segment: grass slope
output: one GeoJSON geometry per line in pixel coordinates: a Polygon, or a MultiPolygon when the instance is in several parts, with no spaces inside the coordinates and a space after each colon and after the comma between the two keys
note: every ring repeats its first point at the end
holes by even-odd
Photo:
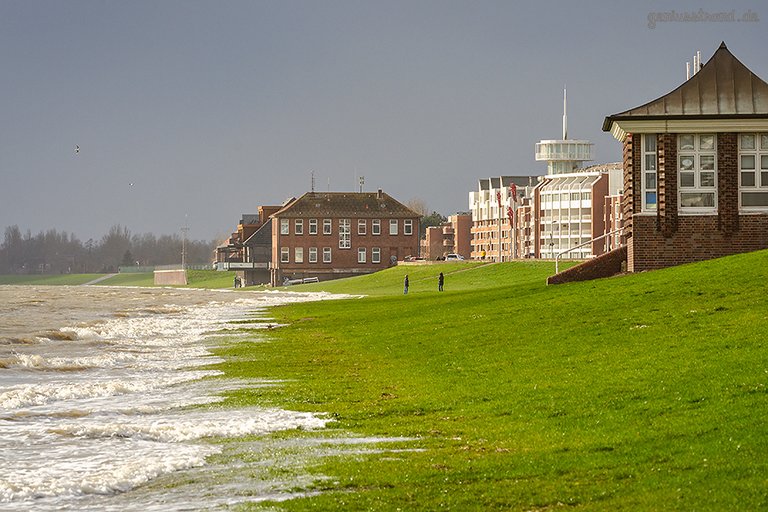
{"type": "Polygon", "coordinates": [[[270,332],[271,342],[239,342],[220,351],[228,360],[219,366],[228,376],[285,379],[282,387],[232,391],[230,404],[277,405],[291,409],[332,413],[339,428],[363,435],[414,437],[398,447],[424,450],[324,458],[312,470],[333,477],[318,484],[321,494],[278,504],[285,510],[550,510],[565,507],[581,510],[753,510],[768,508],[768,429],[766,425],[768,366],[765,337],[768,330],[768,252],[757,252],[654,272],[589,282],[547,287],[543,280],[553,267],[543,262],[440,267],[446,274],[446,293],[437,293],[437,267],[395,268],[378,274],[311,288],[377,294],[368,298],[284,306],[272,311],[277,321],[291,325],[270,332]],[[406,270],[411,277],[411,294],[402,296],[402,277],[406,270]]]}
{"type": "Polygon", "coordinates": [[[102,276],[102,274],[62,274],[60,275],[0,275],[0,285],[81,285],[94,280],[102,276]]]}
{"type": "MultiPolygon", "coordinates": [[[[82,285],[105,276],[105,274],[66,274],[62,275],[0,275],[0,285],[82,285]]],[[[233,287],[233,273],[208,270],[188,270],[188,288],[196,288],[217,289],[233,287]]],[[[154,286],[154,276],[153,272],[143,273],[128,273],[117,274],[99,282],[95,285],[106,286],[138,286],[149,287],[154,286]]]]}

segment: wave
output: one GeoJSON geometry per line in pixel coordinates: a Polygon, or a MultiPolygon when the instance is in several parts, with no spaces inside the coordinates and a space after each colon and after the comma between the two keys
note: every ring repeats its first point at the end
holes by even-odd
{"type": "Polygon", "coordinates": [[[136,364],[139,360],[139,356],[133,353],[125,352],[106,352],[100,355],[68,358],[57,357],[51,358],[36,354],[20,354],[16,353],[9,357],[0,359],[0,368],[12,368],[33,370],[66,372],[71,371],[80,371],[95,368],[109,368],[131,364],[136,364]]]}
{"type": "Polygon", "coordinates": [[[196,380],[206,376],[214,375],[218,373],[213,371],[191,371],[167,376],[158,375],[148,376],[144,378],[132,378],[128,380],[89,381],[79,382],[51,382],[40,384],[29,384],[10,389],[0,394],[0,408],[7,409],[17,409],[25,407],[45,405],[52,402],[75,399],[85,399],[98,398],[151,391],[160,388],[173,386],[180,383],[196,380]]]}
{"type": "Polygon", "coordinates": [[[215,446],[158,445],[154,443],[136,444],[112,443],[108,446],[93,447],[97,451],[76,456],[69,454],[65,462],[53,459],[47,464],[38,467],[33,471],[26,471],[22,468],[10,467],[0,473],[0,503],[16,503],[20,505],[49,497],[76,497],[91,494],[107,495],[125,492],[167,473],[204,465],[206,457],[219,451],[215,446]]]}
{"type": "Polygon", "coordinates": [[[128,418],[114,418],[109,421],[101,418],[97,421],[85,421],[59,425],[49,430],[49,432],[65,436],[93,438],[127,438],[169,443],[179,443],[211,437],[238,437],[293,429],[312,430],[323,428],[331,420],[311,413],[290,411],[278,409],[252,408],[253,409],[200,411],[172,414],[140,416],[128,418]]]}
{"type": "Polygon", "coordinates": [[[38,338],[42,340],[61,341],[73,341],[78,339],[78,335],[76,331],[71,329],[62,329],[58,330],[53,330],[45,331],[37,335],[38,338]]]}

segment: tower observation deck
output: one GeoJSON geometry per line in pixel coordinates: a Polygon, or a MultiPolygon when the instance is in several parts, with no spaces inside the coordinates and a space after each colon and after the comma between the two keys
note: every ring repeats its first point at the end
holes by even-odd
{"type": "Polygon", "coordinates": [[[547,161],[548,165],[548,175],[566,174],[575,172],[581,167],[583,162],[592,160],[592,143],[585,140],[574,140],[568,139],[567,126],[567,96],[564,90],[563,140],[542,140],[535,145],[535,157],[536,161],[547,161]]]}

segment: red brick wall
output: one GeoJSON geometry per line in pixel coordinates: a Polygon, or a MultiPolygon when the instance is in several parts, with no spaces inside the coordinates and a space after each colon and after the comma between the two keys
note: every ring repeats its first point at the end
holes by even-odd
{"type": "Polygon", "coordinates": [[[586,261],[548,278],[547,284],[559,284],[570,282],[583,281],[613,276],[621,272],[625,269],[625,265],[627,254],[627,247],[623,246],[586,261]]]}
{"type": "Polygon", "coordinates": [[[639,168],[636,172],[635,165],[636,161],[639,167],[640,158],[634,158],[634,140],[638,139],[638,153],[640,135],[627,134],[623,144],[623,172],[624,176],[623,205],[623,213],[625,229],[624,232],[627,239],[627,265],[629,270],[632,271],[634,258],[634,254],[632,241],[633,229],[633,213],[640,210],[635,208],[635,204],[639,199],[639,194],[634,194],[634,184],[639,179],[639,168]]]}
{"type": "MultiPolygon", "coordinates": [[[[738,204],[739,190],[737,135],[733,133],[717,133],[718,214],[714,215],[679,215],[677,196],[677,134],[659,134],[658,139],[659,158],[658,163],[658,185],[659,199],[657,215],[635,215],[631,217],[631,237],[628,242],[628,269],[635,272],[662,268],[697,261],[768,248],[768,215],[760,214],[740,215],[738,204]]],[[[639,177],[640,167],[639,151],[631,151],[635,158],[632,162],[625,161],[625,185],[629,175],[639,177]]],[[[636,213],[640,211],[640,191],[638,186],[632,204],[636,213]]],[[[627,147],[633,145],[630,140],[625,143],[625,160],[628,154],[627,147]]]]}
{"type": "Polygon", "coordinates": [[[273,247],[272,266],[274,277],[274,284],[279,284],[285,278],[318,276],[322,279],[332,277],[368,273],[387,268],[391,265],[391,256],[401,261],[408,256],[417,256],[419,247],[419,223],[417,218],[412,219],[412,235],[404,235],[403,218],[398,219],[398,235],[389,235],[389,218],[381,217],[381,235],[372,235],[371,218],[366,219],[366,235],[358,235],[358,218],[351,218],[351,249],[339,249],[339,217],[330,217],[332,221],[332,234],[328,235],[323,234],[323,218],[318,218],[318,233],[310,235],[308,218],[304,219],[302,236],[294,234],[295,218],[290,218],[290,235],[280,235],[280,219],[273,217],[273,247]],[[295,247],[303,247],[303,263],[294,263],[295,247]],[[332,251],[332,259],[330,263],[323,263],[323,247],[330,247],[332,251]],[[309,263],[309,247],[316,247],[318,251],[317,263],[309,263]],[[380,247],[380,263],[372,263],[372,247],[380,247]],[[366,263],[358,263],[358,250],[361,246],[366,248],[366,263]],[[282,247],[289,247],[289,263],[280,262],[282,247]]]}
{"type": "Polygon", "coordinates": [[[717,165],[718,187],[718,207],[719,227],[725,234],[736,233],[739,229],[739,199],[738,150],[736,133],[718,133],[717,138],[717,165]]]}

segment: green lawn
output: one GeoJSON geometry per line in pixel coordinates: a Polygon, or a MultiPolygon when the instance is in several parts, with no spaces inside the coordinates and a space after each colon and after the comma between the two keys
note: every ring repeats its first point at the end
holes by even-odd
{"type": "MultiPolygon", "coordinates": [[[[104,276],[105,274],[67,274],[63,275],[0,275],[0,285],[6,284],[13,285],[82,285],[104,276]]],[[[208,270],[188,270],[188,288],[203,288],[210,289],[233,288],[233,273],[208,270]]],[[[154,286],[154,276],[153,272],[141,273],[126,272],[117,274],[95,284],[103,286],[154,286]]]]}
{"type": "Polygon", "coordinates": [[[758,252],[664,270],[603,280],[548,287],[543,282],[554,266],[547,262],[398,267],[371,276],[293,288],[371,294],[368,298],[292,305],[273,309],[274,319],[289,326],[270,331],[271,343],[239,341],[220,352],[228,360],[219,366],[229,377],[281,379],[282,387],[233,391],[228,398],[232,405],[258,404],[334,414],[336,427],[359,435],[411,437],[397,447],[424,451],[387,452],[322,458],[310,470],[332,477],[317,484],[318,495],[275,504],[243,506],[257,510],[264,506],[290,510],[558,510],[765,510],[768,506],[768,387],[768,252],[758,252]],[[446,272],[446,292],[437,292],[437,272],[446,272]],[[402,295],[402,277],[406,271],[411,279],[411,293],[402,295]]]}
{"type": "Polygon", "coordinates": [[[59,275],[0,275],[0,285],[81,285],[94,280],[102,276],[102,274],[61,274],[59,275]]]}

